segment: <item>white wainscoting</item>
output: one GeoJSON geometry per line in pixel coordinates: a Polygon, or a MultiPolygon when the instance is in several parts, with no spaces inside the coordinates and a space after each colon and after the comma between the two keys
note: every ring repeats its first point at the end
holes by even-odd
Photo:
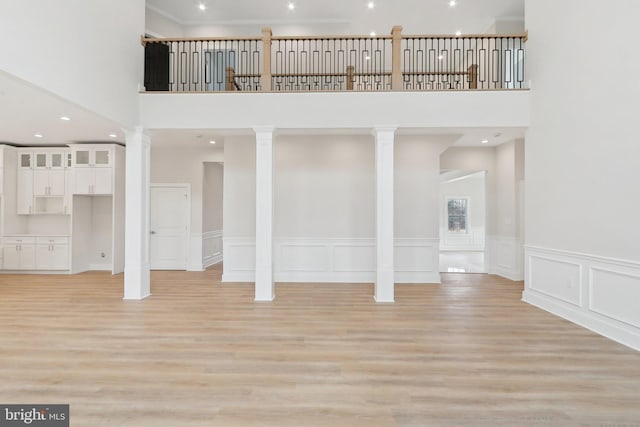
{"type": "Polygon", "coordinates": [[[445,251],[485,251],[485,231],[484,227],[472,227],[468,233],[451,233],[445,228],[441,228],[440,232],[442,237],[440,241],[440,250],[445,251]]]}
{"type": "MultiPolygon", "coordinates": [[[[375,261],[376,253],[375,238],[329,238],[325,239],[309,238],[274,238],[274,281],[279,282],[328,283],[371,283],[375,281],[375,261]]],[[[439,239],[395,239],[395,283],[440,283],[440,276],[438,271],[439,239]]],[[[255,270],[255,240],[251,238],[225,238],[223,240],[224,263],[222,281],[227,282],[254,282],[255,270]]]]}
{"type": "Polygon", "coordinates": [[[585,327],[598,333],[640,351],[640,263],[537,247],[527,246],[525,250],[526,281],[523,296],[524,301],[585,327]]]}
{"type": "Polygon", "coordinates": [[[214,265],[223,261],[223,245],[222,240],[223,234],[223,230],[217,230],[203,233],[202,248],[202,255],[203,253],[202,262],[204,268],[214,265]]]}
{"type": "Polygon", "coordinates": [[[204,271],[203,258],[203,237],[202,233],[192,233],[190,237],[189,248],[189,264],[187,267],[187,271],[204,271]]]}
{"type": "Polygon", "coordinates": [[[515,281],[519,281],[524,280],[524,261],[523,246],[520,240],[515,237],[493,236],[487,236],[486,242],[485,261],[486,268],[489,274],[494,274],[515,281]]]}
{"type": "Polygon", "coordinates": [[[375,239],[362,238],[358,239],[348,239],[334,238],[330,239],[276,238],[274,242],[274,281],[279,282],[364,283],[372,283],[375,279],[375,258],[376,254],[375,239]]]}
{"type": "Polygon", "coordinates": [[[394,255],[395,279],[395,283],[441,283],[439,268],[439,239],[435,238],[430,239],[424,238],[395,238],[394,255]]]}
{"type": "Polygon", "coordinates": [[[237,237],[223,237],[223,248],[224,258],[222,282],[255,282],[255,257],[256,253],[255,238],[237,237]]]}

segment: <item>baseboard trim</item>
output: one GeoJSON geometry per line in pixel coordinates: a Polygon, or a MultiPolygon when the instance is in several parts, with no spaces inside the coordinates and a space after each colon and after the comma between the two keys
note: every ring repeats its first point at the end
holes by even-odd
{"type": "Polygon", "coordinates": [[[88,271],[112,271],[112,265],[110,264],[90,264],[88,267],[88,271]]]}
{"type": "Polygon", "coordinates": [[[255,283],[255,273],[252,271],[248,272],[235,272],[223,274],[221,281],[224,283],[255,283]]]}
{"type": "Polygon", "coordinates": [[[221,252],[219,252],[210,257],[204,259],[203,261],[203,265],[205,269],[211,266],[219,263],[223,261],[223,256],[221,252]]]}
{"type": "Polygon", "coordinates": [[[525,290],[523,293],[522,301],[532,305],[578,325],[635,350],[640,352],[640,334],[634,332],[620,327],[594,313],[584,311],[577,307],[559,301],[554,298],[541,294],[533,290],[525,290]]]}
{"type": "Polygon", "coordinates": [[[428,272],[400,272],[396,271],[394,275],[394,280],[396,284],[441,284],[441,278],[440,273],[428,272]]]}

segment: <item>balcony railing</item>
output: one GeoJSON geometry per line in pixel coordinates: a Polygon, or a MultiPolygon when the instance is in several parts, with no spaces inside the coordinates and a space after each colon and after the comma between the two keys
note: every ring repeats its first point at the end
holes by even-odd
{"type": "Polygon", "coordinates": [[[505,90],[526,88],[525,75],[525,52],[526,34],[504,35],[416,35],[402,36],[400,27],[394,27],[390,36],[327,36],[305,37],[273,37],[270,29],[264,28],[262,38],[241,37],[229,38],[141,38],[145,49],[145,86],[147,91],[194,92],[301,92],[326,91],[419,91],[460,90],[505,90]]]}

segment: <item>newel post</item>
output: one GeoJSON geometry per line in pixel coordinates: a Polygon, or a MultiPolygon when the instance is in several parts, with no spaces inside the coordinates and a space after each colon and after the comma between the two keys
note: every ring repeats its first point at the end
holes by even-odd
{"type": "Polygon", "coordinates": [[[271,60],[272,32],[271,28],[265,26],[262,30],[263,52],[263,67],[261,76],[260,80],[262,91],[269,92],[272,90],[271,60]]]}
{"type": "Polygon", "coordinates": [[[397,91],[402,90],[403,86],[403,79],[401,65],[402,37],[402,26],[394,26],[391,33],[392,37],[392,77],[391,84],[392,90],[397,91]]]}

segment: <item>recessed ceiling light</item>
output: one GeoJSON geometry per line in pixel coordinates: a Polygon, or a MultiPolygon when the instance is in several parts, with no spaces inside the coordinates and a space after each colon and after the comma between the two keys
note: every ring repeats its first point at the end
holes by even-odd
{"type": "Polygon", "coordinates": [[[117,138],[117,135],[115,134],[109,134],[109,137],[113,138],[117,138]]]}
{"type": "Polygon", "coordinates": [[[199,2],[198,7],[200,11],[205,11],[207,7],[204,3],[200,3],[199,2]]]}
{"type": "Polygon", "coordinates": [[[291,11],[293,11],[295,8],[296,7],[294,3],[293,2],[289,2],[288,5],[288,9],[291,11]]]}
{"type": "Polygon", "coordinates": [[[216,141],[214,140],[210,140],[209,143],[212,144],[216,144],[216,141]]]}
{"type": "Polygon", "coordinates": [[[449,6],[451,7],[455,7],[457,3],[456,0],[450,0],[449,2],[449,6]]]}
{"type": "Polygon", "coordinates": [[[365,59],[366,60],[368,61],[372,59],[371,58],[370,56],[366,56],[365,59]]]}
{"type": "Polygon", "coordinates": [[[43,135],[39,133],[37,133],[33,135],[35,136],[33,137],[39,138],[43,138],[43,135]]]}
{"type": "Polygon", "coordinates": [[[486,140],[482,140],[481,142],[482,144],[486,144],[490,141],[486,140]]]}
{"type": "Polygon", "coordinates": [[[458,30],[458,32],[457,30],[455,34],[458,38],[459,37],[462,35],[462,32],[458,30]]]}
{"type": "Polygon", "coordinates": [[[60,120],[66,121],[70,121],[71,119],[67,116],[62,116],[61,115],[60,120]]]}
{"type": "Polygon", "coordinates": [[[438,59],[441,60],[445,57],[441,54],[441,55],[438,56],[438,59]]]}
{"type": "Polygon", "coordinates": [[[373,31],[370,33],[370,37],[376,37],[376,33],[377,32],[373,31]]]}
{"type": "Polygon", "coordinates": [[[375,7],[375,3],[373,1],[369,1],[367,5],[369,9],[374,9],[375,7]]]}

